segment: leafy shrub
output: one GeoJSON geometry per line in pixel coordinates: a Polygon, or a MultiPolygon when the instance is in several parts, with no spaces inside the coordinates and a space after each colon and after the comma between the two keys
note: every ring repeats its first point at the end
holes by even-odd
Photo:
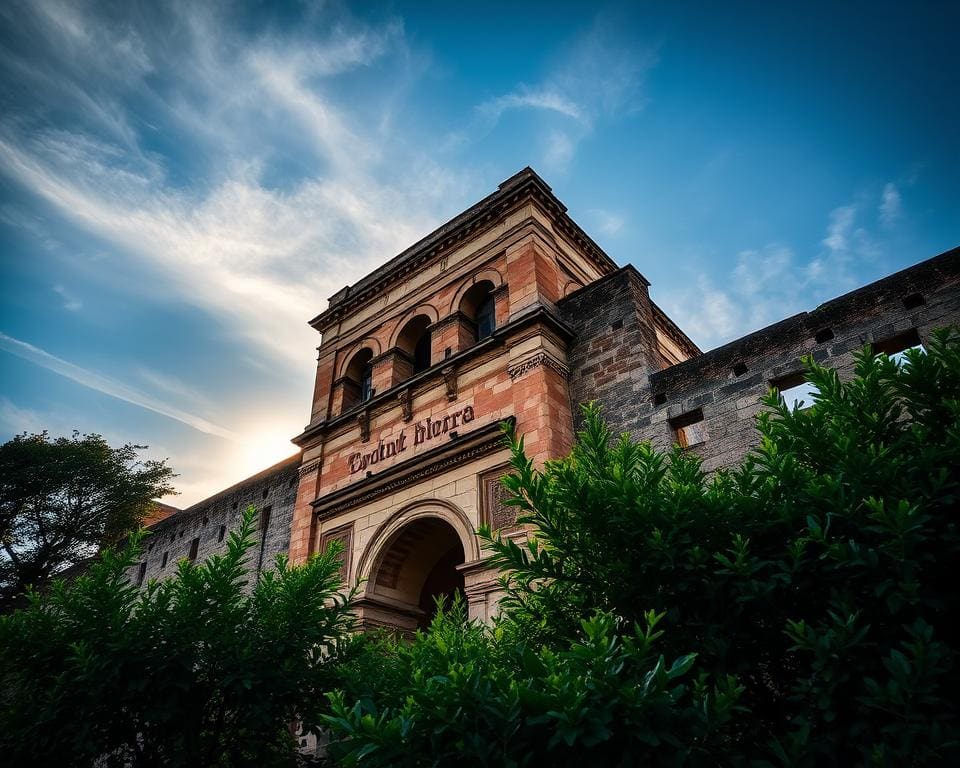
{"type": "Polygon", "coordinates": [[[48,595],[31,594],[28,608],[0,618],[0,750],[7,765],[187,766],[292,765],[297,751],[290,725],[307,714],[306,728],[316,727],[308,717],[329,686],[329,657],[352,627],[349,599],[340,596],[339,562],[335,548],[299,567],[290,567],[283,556],[249,588],[244,560],[255,543],[255,510],[245,511],[239,530],[229,535],[227,552],[196,565],[182,559],[174,579],[150,583],[142,592],[128,582],[127,573],[137,560],[142,534],[134,535],[125,553],[106,551],[89,572],[72,583],[55,582],[48,595]]]}
{"type": "Polygon", "coordinates": [[[958,691],[957,497],[960,480],[960,338],[955,330],[935,333],[927,353],[909,352],[905,366],[863,350],[850,382],[807,359],[808,377],[820,390],[813,408],[793,411],[773,392],[763,400],[770,410],[759,417],[760,444],[739,467],[706,476],[694,454],[677,448],[665,454],[625,436],[614,442],[595,405],[586,408],[586,426],[570,456],[536,469],[517,438],[512,438],[513,473],[504,480],[532,536],[525,546],[482,530],[493,563],[504,571],[502,614],[494,629],[468,623],[461,607],[441,616],[409,645],[382,639],[367,647],[367,662],[391,669],[382,685],[347,674],[346,692],[331,695],[331,755],[343,764],[395,765],[939,765],[959,762],[958,691]]]}
{"type": "Polygon", "coordinates": [[[448,614],[441,608],[427,632],[418,632],[411,643],[385,641],[394,672],[399,672],[400,686],[386,691],[368,691],[350,706],[343,692],[330,693],[331,714],[324,718],[334,737],[330,750],[338,765],[407,766],[438,765],[491,766],[566,766],[624,764],[624,755],[640,765],[678,765],[686,757],[708,758],[714,737],[729,717],[740,691],[732,677],[714,689],[688,674],[696,658],[689,654],[668,662],[657,651],[660,617],[650,611],[632,631],[617,633],[613,617],[599,613],[581,623],[582,639],[559,651],[505,642],[496,630],[466,620],[464,603],[456,601],[448,614]]]}

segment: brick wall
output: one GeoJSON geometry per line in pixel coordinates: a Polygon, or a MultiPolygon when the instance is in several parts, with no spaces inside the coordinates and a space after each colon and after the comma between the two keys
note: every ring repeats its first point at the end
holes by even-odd
{"type": "MultiPolygon", "coordinates": [[[[247,565],[252,572],[259,566],[265,569],[271,567],[278,553],[287,553],[290,541],[291,518],[294,506],[300,458],[298,454],[211,497],[150,526],[150,535],[145,538],[141,563],[146,563],[144,584],[150,579],[165,579],[174,574],[179,560],[189,556],[193,540],[198,539],[197,560],[202,560],[214,554],[226,551],[228,533],[238,527],[241,513],[251,504],[258,510],[258,529],[261,512],[270,506],[270,514],[264,537],[262,530],[257,530],[257,546],[248,554],[247,565]],[[220,539],[221,526],[226,534],[220,539]],[[168,562],[162,564],[165,552],[168,562]]],[[[139,563],[130,570],[130,580],[137,581],[140,569],[139,563]]]]}
{"type": "Polygon", "coordinates": [[[960,248],[934,258],[701,355],[658,371],[644,322],[648,300],[636,287],[638,278],[625,269],[581,290],[560,303],[564,318],[578,334],[571,350],[571,399],[576,403],[594,399],[603,403],[605,415],[615,432],[626,431],[663,449],[677,442],[676,427],[688,420],[691,413],[702,410],[706,441],[690,448],[704,459],[705,470],[736,464],[757,441],[754,418],[762,407],[758,399],[770,389],[771,382],[802,370],[801,357],[810,354],[821,363],[837,369],[843,377],[852,376],[855,351],[914,329],[924,343],[933,329],[960,322],[960,248]]]}
{"type": "Polygon", "coordinates": [[[648,398],[648,376],[662,367],[657,348],[652,309],[645,279],[629,265],[585,287],[558,302],[562,318],[577,334],[568,351],[570,401],[574,409],[575,422],[579,426],[581,419],[579,405],[592,400],[600,400],[609,417],[615,417],[620,424],[633,424],[646,413],[645,405],[648,398]]]}

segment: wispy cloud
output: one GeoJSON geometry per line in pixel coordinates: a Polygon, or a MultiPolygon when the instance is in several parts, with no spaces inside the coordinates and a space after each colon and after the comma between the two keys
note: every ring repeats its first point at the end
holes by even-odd
{"type": "Polygon", "coordinates": [[[130,386],[111,378],[76,365],[53,355],[33,345],[0,332],[0,349],[60,375],[88,388],[157,413],[180,422],[198,431],[230,440],[235,440],[238,436],[233,432],[198,416],[184,411],[158,399],[149,396],[130,386]]]}
{"type": "Polygon", "coordinates": [[[83,303],[69,292],[67,290],[63,285],[54,285],[52,289],[54,292],[60,296],[63,302],[63,308],[69,311],[78,311],[83,307],[83,303]]]}
{"type": "Polygon", "coordinates": [[[594,209],[589,212],[594,220],[597,231],[607,235],[616,235],[622,232],[626,223],[625,218],[620,214],[602,209],[594,209]]]}
{"type": "Polygon", "coordinates": [[[585,117],[582,108],[571,100],[548,86],[539,88],[531,88],[521,84],[517,91],[493,98],[480,104],[477,108],[479,112],[493,121],[497,121],[504,112],[513,109],[535,109],[552,111],[578,121],[585,117]]]}
{"type": "MultiPolygon", "coordinates": [[[[601,13],[590,28],[573,43],[539,82],[518,84],[513,90],[480,103],[475,110],[486,122],[483,131],[490,130],[507,111],[528,110],[541,113],[548,122],[553,118],[565,121],[567,125],[559,126],[549,122],[543,127],[542,161],[550,171],[564,171],[573,158],[578,144],[593,133],[598,122],[641,111],[646,102],[643,87],[646,73],[657,64],[658,54],[655,46],[628,44],[622,40],[612,19],[601,13]]],[[[463,141],[463,134],[457,134],[458,141],[463,141]]]]}
{"type": "Polygon", "coordinates": [[[711,278],[705,274],[698,275],[687,289],[671,293],[662,298],[663,306],[702,347],[709,348],[804,310],[862,284],[865,273],[884,256],[883,242],[872,229],[858,223],[865,209],[875,205],[865,198],[848,205],[837,207],[828,213],[824,236],[811,255],[804,260],[790,244],[770,243],[760,248],[743,250],[737,254],[735,267],[728,274],[711,278]]]}
{"type": "MultiPolygon", "coordinates": [[[[41,88],[42,97],[27,113],[0,118],[0,171],[49,203],[60,216],[111,245],[124,271],[138,264],[152,276],[142,284],[155,300],[164,295],[181,297],[210,314],[226,332],[251,344],[256,358],[272,360],[304,376],[317,338],[304,322],[323,308],[325,299],[430,230],[455,199],[467,197],[468,175],[450,171],[397,140],[383,141],[389,118],[371,121],[335,78],[379,65],[390,68],[398,82],[409,59],[402,24],[394,20],[375,27],[344,18],[333,24],[328,18],[296,38],[244,37],[215,6],[180,5],[170,19],[146,10],[149,24],[114,22],[79,6],[47,2],[39,9],[24,9],[24,31],[52,49],[50,57],[0,55],[0,65],[34,83],[64,82],[60,89],[41,88]],[[156,123],[184,138],[200,165],[186,172],[200,175],[187,186],[170,178],[185,171],[147,150],[156,123]],[[47,118],[66,97],[85,118],[69,127],[51,127],[47,118]],[[301,171],[281,185],[267,175],[278,159],[301,171]],[[136,98],[148,101],[150,124],[123,99],[135,88],[136,98]],[[144,77],[153,72],[171,73],[162,86],[144,77]],[[94,99],[104,107],[99,113],[88,108],[94,99]],[[124,76],[107,77],[106,70],[124,71],[124,76]]],[[[385,91],[379,101],[390,103],[392,94],[385,91]]]]}
{"type": "Polygon", "coordinates": [[[897,187],[893,182],[888,182],[884,187],[879,208],[879,217],[882,224],[887,227],[893,226],[901,216],[901,197],[897,187]]]}

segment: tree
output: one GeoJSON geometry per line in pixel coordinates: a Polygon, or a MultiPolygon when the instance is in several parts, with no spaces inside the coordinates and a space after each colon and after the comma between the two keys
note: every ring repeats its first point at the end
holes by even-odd
{"type": "Polygon", "coordinates": [[[57,579],[45,594],[30,591],[28,607],[0,618],[0,751],[7,765],[167,766],[279,766],[296,764],[297,745],[290,726],[302,718],[305,729],[318,729],[312,714],[328,689],[330,660],[352,626],[349,596],[342,596],[338,545],[298,567],[292,567],[279,555],[274,569],[262,572],[252,585],[248,583],[247,555],[256,544],[256,512],[252,506],[244,513],[239,530],[229,535],[227,552],[197,565],[181,559],[175,577],[139,590],[128,581],[129,570],[137,561],[143,533],[135,533],[126,552],[105,551],[88,573],[67,584],[57,579]]]}
{"type": "Polygon", "coordinates": [[[170,482],[175,475],[164,461],[140,460],[138,453],[146,447],[128,444],[114,449],[98,434],[51,438],[44,432],[39,434],[21,434],[0,446],[0,542],[5,556],[0,559],[0,605],[9,605],[30,586],[40,586],[56,573],[85,559],[105,545],[114,543],[137,527],[151,507],[153,499],[174,492],[170,482]]]}

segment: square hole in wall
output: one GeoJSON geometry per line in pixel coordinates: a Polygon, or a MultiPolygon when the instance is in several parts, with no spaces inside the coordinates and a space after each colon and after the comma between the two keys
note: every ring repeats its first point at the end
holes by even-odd
{"type": "Polygon", "coordinates": [[[676,433],[677,441],[681,447],[687,448],[706,442],[708,437],[702,409],[697,409],[670,420],[670,424],[676,433]]]}
{"type": "Polygon", "coordinates": [[[824,343],[834,338],[834,333],[832,329],[828,327],[820,330],[815,334],[815,339],[816,343],[824,343]]]}
{"type": "Polygon", "coordinates": [[[819,389],[812,383],[806,380],[804,371],[800,371],[781,377],[770,382],[771,388],[776,389],[791,411],[805,409],[815,404],[814,396],[819,394],[819,389]]]}
{"type": "Polygon", "coordinates": [[[743,376],[749,370],[746,364],[742,362],[738,362],[733,366],[732,370],[735,377],[743,376]]]}
{"type": "Polygon", "coordinates": [[[910,310],[917,308],[925,304],[925,299],[920,293],[915,293],[906,296],[902,299],[902,303],[905,309],[910,310]]]}
{"type": "Polygon", "coordinates": [[[906,331],[877,342],[872,345],[875,353],[888,355],[892,361],[898,365],[902,365],[908,362],[906,354],[908,350],[915,349],[925,353],[925,349],[915,327],[906,331]]]}
{"type": "Polygon", "coordinates": [[[652,398],[653,405],[657,406],[662,405],[666,402],[667,396],[665,392],[660,392],[654,394],[652,398]]]}

